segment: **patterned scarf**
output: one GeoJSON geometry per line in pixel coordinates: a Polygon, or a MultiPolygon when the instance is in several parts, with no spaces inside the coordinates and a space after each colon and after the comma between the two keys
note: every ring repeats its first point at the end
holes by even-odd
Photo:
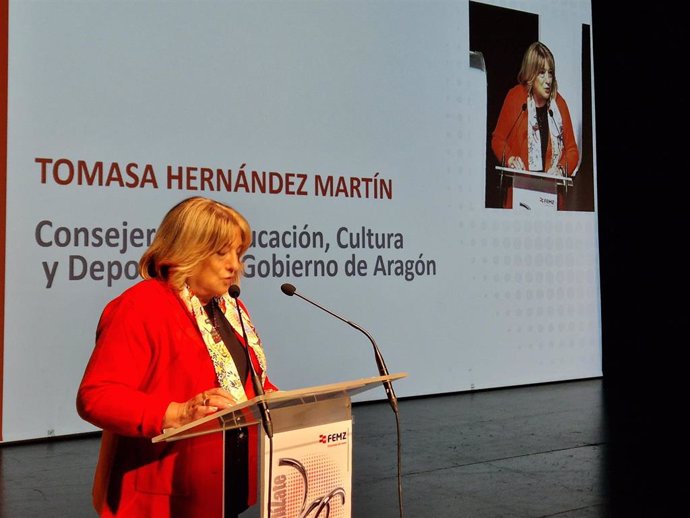
{"type": "MultiPolygon", "coordinates": [[[[190,290],[186,284],[178,293],[190,312],[194,317],[214,366],[220,386],[229,392],[237,402],[247,401],[247,397],[238,372],[232,357],[215,328],[201,301],[190,290]]],[[[261,370],[261,384],[265,382],[266,361],[261,342],[246,312],[242,310],[242,318],[247,335],[247,339],[258,360],[261,370]]],[[[219,307],[238,336],[242,336],[242,329],[238,315],[236,301],[227,294],[216,298],[219,307]]]]}
{"type": "MultiPolygon", "coordinates": [[[[527,103],[528,109],[528,133],[527,131],[529,171],[538,171],[542,169],[541,139],[537,117],[536,105],[532,96],[528,95],[527,103]]],[[[562,175],[558,168],[558,164],[563,153],[564,144],[561,137],[563,130],[562,118],[556,102],[552,102],[549,107],[552,114],[548,114],[548,121],[551,144],[552,155],[550,164],[546,164],[546,172],[549,174],[562,175]]]]}

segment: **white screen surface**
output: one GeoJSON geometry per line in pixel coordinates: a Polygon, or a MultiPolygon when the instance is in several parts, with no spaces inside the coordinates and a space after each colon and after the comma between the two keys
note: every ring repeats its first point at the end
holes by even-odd
{"type": "MultiPolygon", "coordinates": [[[[136,281],[124,278],[108,280],[106,271],[119,265],[131,276],[147,239],[135,237],[123,252],[122,235],[153,230],[176,201],[199,194],[233,205],[248,218],[259,239],[279,238],[278,246],[250,248],[241,292],[266,347],[272,381],[287,389],[376,375],[377,371],[368,338],[303,301],[280,293],[283,281],[373,334],[391,371],[410,374],[395,386],[400,397],[597,376],[601,370],[596,212],[526,213],[485,208],[486,76],[469,66],[468,3],[455,1],[279,2],[10,2],[5,327],[3,390],[3,439],[16,440],[92,430],[73,409],[76,390],[93,345],[95,327],[104,304],[136,281]],[[327,275],[300,273],[298,261],[323,261],[327,275]],[[231,189],[216,189],[217,169],[233,180],[231,189]],[[265,194],[251,182],[252,171],[268,179],[265,194]],[[359,269],[350,276],[347,263],[354,256],[359,269]],[[290,273],[272,267],[290,262],[290,273]]],[[[521,2],[501,2],[503,6],[529,10],[549,20],[539,36],[567,63],[579,59],[571,45],[590,18],[589,3],[521,2]]],[[[558,68],[562,91],[567,93],[575,126],[581,122],[579,61],[574,69],[558,68]]],[[[382,390],[361,397],[383,398],[382,390]]]]}

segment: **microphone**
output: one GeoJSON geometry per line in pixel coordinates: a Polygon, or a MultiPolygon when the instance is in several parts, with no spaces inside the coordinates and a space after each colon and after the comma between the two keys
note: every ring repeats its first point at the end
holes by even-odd
{"type": "MultiPolygon", "coordinates": [[[[249,350],[249,343],[243,321],[239,302],[237,300],[240,294],[240,288],[235,283],[229,287],[228,293],[235,301],[241,327],[245,344],[245,352],[249,366],[253,385],[256,394],[260,396],[266,395],[264,389],[252,362],[249,350]]],[[[262,423],[267,436],[272,440],[273,434],[273,428],[269,410],[265,402],[262,398],[258,404],[262,420],[262,423]]]]}
{"type": "Polygon", "coordinates": [[[518,122],[527,108],[527,103],[523,103],[520,112],[518,116],[511,127],[505,138],[505,141],[502,152],[501,165],[503,167],[505,167],[505,153],[508,143],[508,139],[512,133],[518,122]]]}
{"type": "Polygon", "coordinates": [[[563,135],[562,130],[558,125],[553,114],[553,110],[549,108],[548,112],[554,122],[556,127],[559,131],[558,137],[563,147],[565,166],[565,176],[568,177],[568,167],[567,156],[564,139],[563,135]]]}
{"type": "MultiPolygon", "coordinates": [[[[370,333],[355,323],[348,320],[336,314],[324,307],[298,293],[294,285],[286,283],[281,286],[281,291],[286,295],[291,296],[295,295],[349,325],[367,336],[373,346],[376,362],[380,376],[388,376],[389,373],[379,349],[370,333]]],[[[398,410],[397,398],[390,380],[386,380],[382,382],[390,405],[396,415],[398,410]]]]}

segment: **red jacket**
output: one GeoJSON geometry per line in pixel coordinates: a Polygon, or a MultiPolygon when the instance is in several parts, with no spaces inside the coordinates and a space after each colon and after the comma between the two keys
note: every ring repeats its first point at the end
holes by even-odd
{"type": "MultiPolygon", "coordinates": [[[[527,88],[519,83],[507,93],[493,134],[491,143],[493,152],[499,163],[504,157],[506,167],[510,156],[519,156],[525,165],[529,164],[527,143],[528,119],[527,109],[520,115],[523,105],[527,100],[527,88]]],[[[557,94],[556,101],[563,123],[563,139],[565,147],[565,151],[557,165],[567,169],[568,175],[572,175],[578,164],[579,154],[569,111],[566,103],[561,95],[557,94]]],[[[546,171],[551,167],[552,157],[552,146],[549,138],[545,159],[546,171]]],[[[505,208],[512,208],[512,189],[509,187],[506,198],[505,208]]],[[[559,193],[559,207],[563,203],[559,193]]]]}
{"type": "MultiPolygon", "coordinates": [[[[222,434],[216,433],[175,442],[152,444],[151,438],[161,433],[163,417],[170,401],[183,402],[218,384],[213,365],[196,323],[175,291],[162,281],[146,280],[137,284],[109,303],[103,311],[98,327],[95,347],[78,391],[77,404],[80,417],[105,430],[94,488],[94,500],[101,517],[134,518],[205,518],[221,515],[222,479],[222,434]],[[99,496],[105,497],[105,502],[99,502],[99,496]]],[[[256,464],[257,427],[250,427],[249,491],[248,503],[254,503],[256,496],[256,464]]],[[[245,389],[249,398],[254,396],[250,378],[245,389]]],[[[259,374],[261,369],[252,352],[252,360],[259,374]]],[[[276,388],[267,381],[266,388],[276,388]]]]}

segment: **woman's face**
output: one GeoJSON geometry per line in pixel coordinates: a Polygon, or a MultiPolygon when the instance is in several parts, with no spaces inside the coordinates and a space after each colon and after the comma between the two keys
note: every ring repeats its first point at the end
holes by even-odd
{"type": "Polygon", "coordinates": [[[193,292],[205,306],[212,298],[226,293],[231,285],[238,282],[241,269],[241,265],[239,257],[240,243],[239,238],[220,250],[216,251],[196,266],[193,272],[187,280],[188,285],[193,292]]]}
{"type": "Polygon", "coordinates": [[[553,71],[546,63],[539,71],[536,77],[534,78],[532,86],[533,97],[537,106],[541,107],[549,100],[554,76],[553,71]]]}

